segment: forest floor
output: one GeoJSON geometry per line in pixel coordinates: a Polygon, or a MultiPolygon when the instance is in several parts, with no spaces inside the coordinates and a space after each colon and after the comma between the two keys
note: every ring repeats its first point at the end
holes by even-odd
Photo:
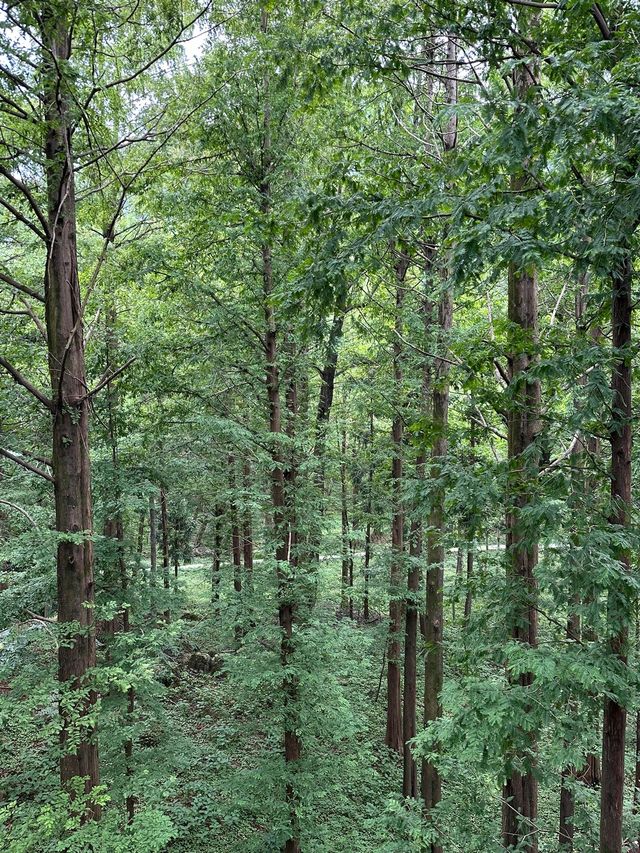
{"type": "MultiPolygon", "coordinates": [[[[210,561],[199,560],[180,567],[178,592],[169,591],[172,621],[165,624],[160,606],[129,634],[121,634],[100,644],[101,711],[100,740],[102,778],[110,799],[102,821],[102,840],[91,848],[96,853],[278,853],[287,825],[283,793],[281,668],[273,586],[265,580],[266,566],[256,570],[255,621],[234,597],[230,565],[222,567],[220,616],[211,602],[210,561]],[[131,790],[139,796],[136,823],[126,829],[124,802],[131,790]],[[137,680],[134,722],[127,718],[126,686],[131,672],[137,680]],[[134,743],[131,775],[127,776],[122,747],[130,730],[134,743]],[[244,637],[236,636],[237,620],[244,619],[244,637]]],[[[370,624],[340,612],[340,559],[327,559],[320,562],[317,604],[309,621],[298,626],[294,667],[298,677],[304,752],[299,771],[301,835],[304,853],[415,853],[424,848],[425,829],[417,803],[413,810],[401,801],[401,761],[384,747],[386,684],[384,674],[386,567],[383,559],[373,565],[370,624]]],[[[42,853],[59,850],[50,811],[57,794],[55,672],[55,633],[45,621],[36,631],[31,620],[0,636],[0,664],[12,671],[8,681],[0,682],[0,819],[36,826],[41,842],[35,846],[11,844],[4,849],[42,853]],[[29,706],[30,713],[16,713],[16,701],[29,706]]],[[[447,782],[441,817],[449,853],[493,853],[499,833],[500,792],[494,767],[483,770],[478,751],[486,748],[483,734],[471,726],[460,743],[460,756],[447,761],[445,771],[447,782]]],[[[497,694],[505,676],[500,665],[477,672],[468,658],[460,595],[456,598],[455,555],[449,557],[445,581],[447,708],[453,719],[485,719],[487,708],[473,703],[497,694]]],[[[541,837],[541,851],[554,851],[557,786],[551,785],[541,796],[541,817],[550,830],[541,837]]],[[[489,549],[478,555],[477,573],[495,572],[500,557],[489,549]]],[[[478,606],[478,620],[494,619],[490,598],[478,606]]],[[[355,616],[359,616],[361,565],[358,559],[355,616]]],[[[585,837],[581,853],[592,850],[585,837]]],[[[589,801],[579,806],[591,812],[589,801]]]]}

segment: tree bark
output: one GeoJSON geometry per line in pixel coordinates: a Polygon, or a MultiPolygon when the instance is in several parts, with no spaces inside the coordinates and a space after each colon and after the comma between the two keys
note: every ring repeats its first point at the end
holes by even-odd
{"type": "Polygon", "coordinates": [[[353,613],[353,592],[352,588],[353,566],[353,561],[349,530],[348,496],[346,463],[347,441],[346,429],[344,429],[342,437],[340,471],[341,495],[341,554],[342,560],[341,583],[341,609],[343,613],[349,612],[352,619],[353,613]]]}
{"type": "MultiPolygon", "coordinates": [[[[632,403],[631,334],[633,268],[630,251],[626,249],[623,260],[612,278],[612,345],[614,357],[612,376],[613,405],[609,436],[611,448],[611,488],[612,510],[610,523],[623,529],[629,526],[631,497],[632,403]]],[[[622,849],[622,818],[624,787],[626,708],[615,698],[607,697],[604,704],[600,830],[600,853],[614,853],[622,849]]],[[[621,580],[608,589],[607,614],[608,622],[614,632],[610,642],[611,653],[624,663],[627,659],[628,629],[631,609],[630,594],[621,580]]],[[[628,549],[620,547],[615,555],[625,573],[630,572],[630,557],[628,549]]]]}
{"type": "Polygon", "coordinates": [[[224,510],[221,504],[216,504],[214,512],[214,544],[212,564],[212,575],[211,579],[212,589],[212,602],[215,606],[214,610],[215,615],[219,615],[220,610],[219,605],[220,594],[219,590],[220,584],[222,544],[222,527],[224,515],[224,510]]]}
{"type": "MultiPolygon", "coordinates": [[[[524,529],[520,514],[532,501],[532,486],[537,476],[538,461],[530,451],[539,429],[540,382],[527,376],[536,359],[538,315],[538,287],[537,270],[510,262],[508,274],[508,320],[517,329],[515,349],[509,355],[509,380],[514,390],[508,413],[508,456],[509,464],[506,524],[507,571],[511,606],[509,631],[513,639],[530,646],[537,646],[537,584],[534,573],[538,558],[538,548],[533,531],[524,529]]],[[[503,793],[503,842],[505,847],[520,845],[526,853],[537,853],[538,845],[536,830],[538,785],[534,771],[536,746],[535,733],[530,733],[525,755],[507,757],[507,778],[503,793]],[[520,773],[514,766],[518,758],[525,764],[525,773],[520,773]]],[[[537,81],[534,63],[524,63],[513,71],[514,85],[519,101],[526,102],[529,90],[537,81]]],[[[511,188],[516,193],[525,191],[529,182],[523,169],[512,177],[511,188]]],[[[517,681],[522,688],[530,687],[533,681],[533,673],[522,673],[517,681]]]]}
{"type": "MultiPolygon", "coordinates": [[[[284,720],[283,744],[286,769],[285,797],[289,813],[289,836],[283,846],[283,853],[300,853],[300,845],[295,778],[296,767],[301,755],[301,740],[298,733],[297,680],[289,670],[290,661],[294,650],[293,634],[296,602],[294,583],[295,567],[291,561],[291,525],[287,513],[287,499],[285,487],[285,464],[281,447],[282,419],[277,325],[273,302],[274,283],[272,249],[271,243],[266,239],[261,247],[264,319],[265,323],[265,377],[270,432],[272,436],[271,451],[271,498],[278,592],[278,620],[281,632],[280,656],[283,673],[282,687],[284,720]]],[[[261,152],[260,211],[266,227],[272,214],[272,196],[271,177],[272,169],[270,87],[269,73],[265,73],[263,79],[263,106],[261,152]]],[[[261,11],[261,33],[266,36],[268,30],[268,11],[263,7],[261,11]]]]}
{"type": "Polygon", "coordinates": [[[401,658],[403,594],[401,590],[402,583],[404,548],[404,515],[402,499],[403,457],[403,414],[401,407],[403,374],[402,369],[402,311],[404,296],[404,283],[409,264],[409,257],[403,252],[399,252],[394,266],[396,278],[395,331],[393,341],[393,372],[394,396],[397,406],[392,425],[392,469],[391,473],[393,496],[392,541],[389,600],[389,631],[387,643],[387,710],[385,744],[391,749],[401,754],[403,750],[402,715],[401,658]]]}
{"type": "MultiPolygon", "coordinates": [[[[167,499],[165,490],[161,487],[160,494],[161,519],[162,555],[163,581],[163,587],[165,591],[170,590],[170,577],[169,572],[170,562],[169,541],[167,499]]],[[[164,616],[166,622],[170,622],[171,616],[170,609],[165,609],[164,616]]]]}
{"type": "Polygon", "coordinates": [[[247,461],[243,467],[243,475],[245,495],[245,504],[243,508],[242,526],[242,542],[243,560],[246,585],[249,592],[253,591],[254,546],[253,542],[252,521],[252,512],[250,500],[251,476],[251,467],[247,461]]]}
{"type": "MultiPolygon", "coordinates": [[[[426,607],[425,614],[425,670],[424,719],[425,727],[442,715],[440,696],[443,684],[443,580],[445,556],[444,536],[445,528],[445,489],[442,477],[448,449],[447,437],[449,402],[449,361],[443,357],[435,359],[432,404],[432,421],[435,438],[432,446],[430,476],[432,485],[427,546],[426,607]]],[[[430,761],[422,760],[422,791],[425,815],[429,813],[441,800],[441,779],[437,767],[430,761]]],[[[440,333],[440,348],[445,351],[453,317],[453,302],[450,288],[446,284],[438,309],[438,321],[440,333]]],[[[433,842],[429,853],[441,853],[442,849],[438,842],[433,842]]]]}
{"type": "Polygon", "coordinates": [[[152,588],[157,586],[157,517],[155,499],[153,494],[149,496],[149,533],[150,555],[150,585],[152,588]]]}
{"type": "MultiPolygon", "coordinates": [[[[58,622],[67,642],[60,643],[58,655],[58,676],[64,700],[60,702],[61,730],[60,778],[64,788],[75,776],[84,779],[84,790],[88,795],[99,782],[98,746],[94,727],[82,724],[96,700],[95,691],[85,692],[90,672],[96,663],[94,620],[94,587],[92,535],[92,505],[89,448],[89,401],[87,393],[81,298],[78,271],[71,103],[64,74],[71,52],[72,31],[68,9],[45,3],[41,20],[43,49],[42,79],[45,117],[44,163],[47,191],[47,219],[49,227],[44,288],[50,376],[52,391],[52,462],[54,481],[56,529],[58,534],[57,563],[58,622]]],[[[100,807],[89,799],[87,817],[99,817],[100,807]]]]}

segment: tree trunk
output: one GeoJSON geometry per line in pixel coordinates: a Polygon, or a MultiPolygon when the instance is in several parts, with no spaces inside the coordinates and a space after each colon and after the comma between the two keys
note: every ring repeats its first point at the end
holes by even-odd
{"type": "MultiPolygon", "coordinates": [[[[611,446],[611,484],[612,512],[609,522],[624,529],[629,526],[631,497],[632,401],[631,329],[633,266],[628,248],[623,260],[612,278],[612,346],[615,359],[612,374],[613,404],[609,438],[611,446]]],[[[600,828],[600,853],[616,853],[622,849],[622,818],[624,783],[626,708],[614,698],[606,697],[604,707],[602,753],[602,774],[600,828]]],[[[630,594],[621,580],[608,589],[607,620],[614,632],[610,642],[611,653],[626,663],[628,634],[631,607],[630,594]]],[[[628,549],[620,547],[615,555],[625,573],[630,572],[630,557],[628,549]]]]}
{"type": "Polygon", "coordinates": [[[156,587],[157,581],[157,517],[155,499],[153,494],[149,496],[149,533],[150,555],[150,587],[156,587]]]}
{"type": "MultiPolygon", "coordinates": [[[[539,428],[540,382],[527,376],[536,359],[538,312],[538,288],[537,271],[510,262],[508,274],[508,319],[518,330],[513,352],[509,356],[509,380],[515,388],[508,412],[508,453],[509,465],[506,525],[507,572],[511,598],[510,633],[513,639],[531,646],[537,645],[537,585],[534,572],[538,559],[538,544],[531,541],[535,533],[523,527],[521,514],[532,500],[532,485],[537,476],[538,462],[528,449],[533,445],[539,428]]],[[[512,766],[517,756],[507,756],[507,777],[503,794],[503,842],[505,847],[520,845],[525,853],[536,853],[538,846],[536,830],[538,785],[534,772],[536,745],[535,732],[526,737],[520,736],[528,742],[525,755],[519,756],[527,770],[522,774],[512,766]]],[[[514,85],[520,102],[526,101],[530,87],[536,83],[536,69],[531,62],[519,66],[513,71],[514,85]]],[[[512,177],[511,188],[515,193],[526,191],[528,183],[524,169],[512,177]]],[[[533,683],[533,673],[522,673],[517,681],[523,689],[533,683]]]]}
{"type": "MultiPolygon", "coordinates": [[[[294,580],[295,567],[291,562],[291,526],[287,514],[287,499],[285,489],[285,466],[281,447],[282,421],[277,327],[273,303],[274,278],[271,242],[267,240],[261,246],[263,295],[263,306],[265,322],[265,374],[271,443],[271,486],[272,526],[276,545],[275,550],[278,591],[278,620],[281,632],[280,655],[283,677],[282,683],[284,724],[283,741],[286,770],[285,794],[289,815],[289,836],[283,845],[283,853],[300,853],[300,847],[295,774],[301,751],[297,702],[297,679],[288,669],[294,649],[293,633],[295,621],[295,597],[294,580]]],[[[271,172],[273,167],[271,145],[270,83],[268,72],[263,78],[263,105],[261,155],[262,178],[259,188],[261,213],[266,224],[272,214],[271,172]]],[[[268,13],[264,7],[261,11],[261,33],[268,33],[268,13]]]]}
{"type": "MultiPolygon", "coordinates": [[[[443,684],[443,580],[445,556],[444,534],[445,530],[445,489],[442,478],[448,447],[447,435],[449,402],[449,362],[444,357],[435,359],[432,404],[432,421],[435,438],[432,446],[430,476],[432,485],[427,548],[426,604],[425,617],[425,670],[424,719],[425,727],[442,715],[440,696],[443,684]]],[[[429,813],[441,800],[441,779],[437,767],[430,761],[424,760],[422,764],[422,791],[425,815],[429,813]]],[[[440,349],[445,350],[452,323],[453,307],[451,289],[446,286],[439,305],[440,349]]],[[[429,853],[441,853],[442,849],[438,842],[433,842],[429,853]]]]}
{"type": "Polygon", "coordinates": [[[229,472],[231,528],[231,537],[233,572],[233,583],[236,615],[235,636],[237,643],[241,640],[243,634],[242,591],[242,546],[240,532],[239,513],[235,472],[235,460],[233,455],[228,456],[229,472]]]}
{"type": "Polygon", "coordinates": [[[371,455],[368,466],[367,485],[367,498],[366,521],[364,551],[364,580],[363,603],[363,618],[365,622],[369,621],[370,614],[369,609],[369,593],[370,567],[372,536],[372,521],[371,519],[373,507],[373,477],[374,473],[373,460],[374,416],[373,411],[371,411],[369,421],[369,452],[371,455]]]}
{"type": "MultiPolygon", "coordinates": [[[[169,541],[167,499],[165,490],[161,487],[160,494],[161,516],[162,557],[163,579],[163,587],[165,591],[170,589],[170,577],[169,570],[170,564],[169,541]]],[[[165,622],[170,622],[171,617],[170,610],[166,609],[164,613],[165,622]]]]}
{"type": "Polygon", "coordinates": [[[403,600],[402,583],[404,548],[404,516],[402,500],[403,453],[403,415],[400,404],[402,397],[402,310],[404,295],[404,283],[409,264],[409,257],[403,252],[399,252],[394,266],[396,278],[395,334],[393,340],[393,369],[394,397],[397,407],[392,426],[393,455],[391,472],[393,495],[392,538],[392,551],[390,575],[389,630],[387,645],[387,710],[385,743],[391,749],[402,754],[403,750],[401,669],[401,648],[403,600]]]}
{"type": "MultiPolygon", "coordinates": [[[[47,218],[49,226],[45,280],[46,323],[52,396],[52,462],[54,481],[56,530],[59,535],[57,558],[58,621],[67,641],[58,646],[58,676],[64,700],[60,701],[61,731],[60,777],[64,788],[75,777],[82,777],[87,795],[99,782],[98,746],[94,726],[84,726],[84,718],[92,714],[96,697],[94,691],[85,694],[89,674],[96,662],[95,634],[93,620],[94,587],[92,535],[92,502],[88,435],[89,419],[80,288],[78,274],[74,173],[71,120],[72,106],[60,68],[65,68],[71,52],[71,25],[64,11],[46,3],[42,18],[43,63],[42,76],[45,117],[44,165],[47,189],[47,218]],[[64,627],[70,623],[80,625],[77,633],[64,627]],[[73,542],[64,534],[73,534],[73,542]]],[[[99,817],[100,807],[89,800],[87,817],[99,817]]]]}
{"type": "Polygon", "coordinates": [[[243,465],[243,475],[245,494],[245,504],[243,510],[243,519],[242,540],[243,560],[246,585],[249,592],[253,592],[253,573],[254,551],[252,526],[252,512],[250,500],[251,474],[251,468],[248,462],[243,465]]]}
{"type": "MultiPolygon", "coordinates": [[[[450,362],[445,356],[453,315],[453,300],[448,278],[449,274],[444,257],[442,263],[442,293],[438,308],[439,344],[441,352],[434,362],[432,405],[432,420],[434,439],[431,450],[430,478],[432,483],[427,550],[425,628],[425,658],[424,721],[425,727],[442,715],[440,696],[443,684],[443,630],[444,626],[443,585],[445,554],[444,538],[445,526],[445,491],[442,468],[447,456],[448,444],[449,378],[450,362]]],[[[429,816],[431,811],[441,800],[441,779],[437,767],[430,760],[422,760],[422,792],[425,816],[429,816]]],[[[452,35],[447,38],[446,78],[444,82],[446,104],[453,108],[457,103],[457,41],[452,35]]],[[[457,116],[453,111],[447,121],[442,139],[445,158],[455,149],[457,142],[457,116]]],[[[442,853],[442,848],[438,840],[430,844],[430,853],[442,853]]]]}
{"type": "MultiPolygon", "coordinates": [[[[420,569],[420,560],[422,556],[422,524],[419,515],[414,513],[410,527],[409,555],[410,561],[408,572],[405,630],[404,679],[403,704],[403,797],[416,799],[419,795],[417,772],[417,764],[411,752],[410,741],[417,735],[417,644],[419,611],[420,569]]],[[[416,458],[416,477],[423,480],[425,456],[421,451],[416,458]]]]}
{"type": "Polygon", "coordinates": [[[340,470],[341,496],[341,552],[342,560],[341,583],[341,608],[342,614],[351,611],[352,616],[352,591],[350,587],[350,579],[352,579],[352,561],[349,531],[349,523],[346,464],[347,440],[346,428],[342,435],[340,470]]]}
{"type": "Polygon", "coordinates": [[[212,576],[211,580],[212,588],[212,602],[215,606],[215,615],[219,615],[219,600],[220,596],[219,592],[221,564],[222,542],[222,526],[224,514],[224,509],[220,504],[216,504],[214,512],[214,545],[212,565],[212,576]]]}

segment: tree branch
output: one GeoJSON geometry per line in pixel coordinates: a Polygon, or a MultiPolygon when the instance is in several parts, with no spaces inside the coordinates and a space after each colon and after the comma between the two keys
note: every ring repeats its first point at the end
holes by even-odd
{"type": "Polygon", "coordinates": [[[38,525],[29,513],[25,509],[18,505],[4,499],[0,499],[0,504],[8,506],[16,510],[25,516],[33,526],[37,529],[38,525]]]}
{"type": "Polygon", "coordinates": [[[15,219],[23,224],[39,237],[44,242],[48,241],[47,240],[46,234],[40,230],[37,226],[21,213],[21,212],[5,199],[0,198],[0,204],[7,210],[8,210],[15,219]]]}
{"type": "Polygon", "coordinates": [[[30,463],[9,451],[3,448],[0,448],[0,455],[10,460],[29,471],[42,477],[52,483],[55,482],[54,477],[47,472],[30,463]]]}
{"type": "Polygon", "coordinates": [[[136,357],[131,357],[126,363],[116,370],[100,380],[97,386],[86,394],[85,399],[89,399],[99,392],[104,387],[125,371],[132,363],[136,361],[136,357]]]}
{"type": "Polygon", "coordinates": [[[41,295],[27,286],[22,284],[10,276],[0,271],[0,281],[2,281],[19,291],[31,297],[44,304],[46,299],[41,295]]]}
{"type": "Polygon", "coordinates": [[[22,375],[12,364],[2,357],[0,357],[0,365],[11,375],[15,382],[25,388],[30,393],[46,408],[50,411],[53,409],[53,402],[22,375]]]}
{"type": "Polygon", "coordinates": [[[7,169],[0,164],[0,173],[16,187],[26,198],[32,210],[35,214],[42,227],[42,229],[47,238],[51,236],[48,222],[30,190],[23,181],[16,177],[7,169]]]}

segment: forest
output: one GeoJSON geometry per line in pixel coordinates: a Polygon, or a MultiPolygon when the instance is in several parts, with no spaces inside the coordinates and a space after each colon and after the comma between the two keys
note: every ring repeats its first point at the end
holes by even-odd
{"type": "Polygon", "coordinates": [[[0,852],[25,853],[612,853],[640,851],[640,508],[632,494],[640,457],[632,446],[640,402],[639,336],[633,326],[640,256],[640,4],[634,0],[0,0],[0,852]]]}

